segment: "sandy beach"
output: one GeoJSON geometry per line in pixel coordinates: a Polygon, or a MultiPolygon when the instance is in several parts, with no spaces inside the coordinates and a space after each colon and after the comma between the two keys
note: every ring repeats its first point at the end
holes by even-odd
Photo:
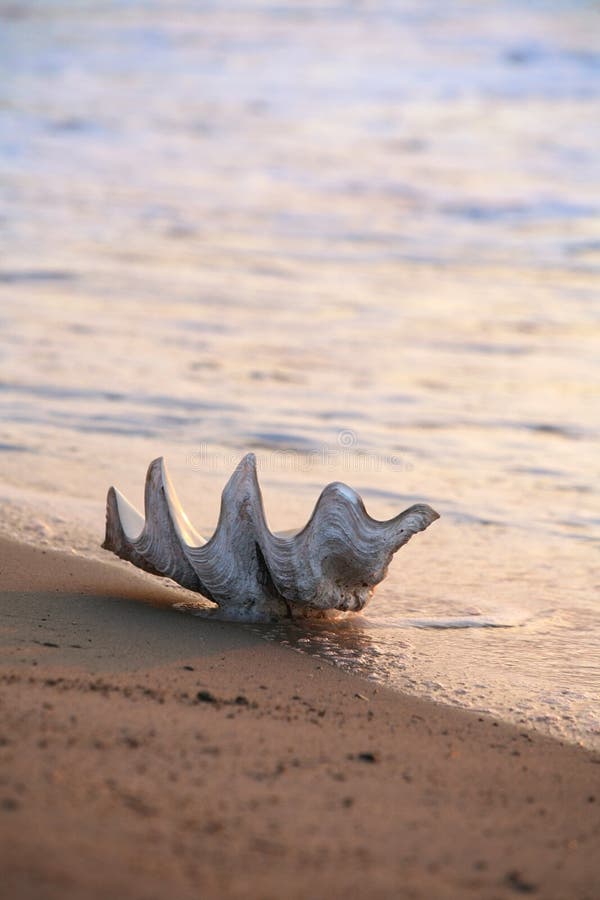
{"type": "MultiPolygon", "coordinates": [[[[139,0],[117,3],[22,0],[0,8],[0,900],[326,900],[362,898],[599,900],[600,892],[600,780],[599,451],[600,95],[597,3],[510,0],[441,4],[433,0],[179,3],[139,0]],[[199,545],[216,530],[223,488],[243,456],[254,453],[270,531],[302,530],[326,484],[341,482],[359,494],[370,517],[382,523],[418,503],[434,508],[440,518],[399,553],[362,616],[295,622],[219,621],[174,582],[149,576],[102,550],[107,490],[112,484],[142,511],[147,465],[162,456],[199,545]]],[[[331,603],[346,578],[326,586],[321,577],[314,586],[331,603]]],[[[249,606],[252,592],[236,585],[225,597],[249,606]]],[[[317,555],[307,549],[296,571],[309,573],[317,555]]],[[[218,548],[226,556],[240,545],[236,532],[218,548]]],[[[322,571],[338,567],[336,548],[322,571]]]]}
{"type": "Polygon", "coordinates": [[[183,615],[167,608],[181,596],[160,582],[141,577],[126,565],[99,562],[3,540],[0,547],[2,629],[0,633],[0,845],[3,895],[14,900],[57,898],[273,898],[277,897],[448,898],[502,898],[525,894],[560,900],[594,900],[600,881],[600,758],[581,748],[552,741],[530,729],[519,730],[495,720],[395,693],[263,640],[242,627],[183,615]]]}

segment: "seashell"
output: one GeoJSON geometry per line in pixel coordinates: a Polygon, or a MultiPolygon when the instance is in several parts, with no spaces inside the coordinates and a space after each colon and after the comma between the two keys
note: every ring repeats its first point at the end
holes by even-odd
{"type": "Polygon", "coordinates": [[[306,526],[296,533],[274,534],[268,529],[256,469],[256,458],[251,452],[241,460],[223,491],[219,519],[213,536],[207,541],[196,532],[179,503],[162,457],[151,462],[145,482],[145,518],[113,486],[108,490],[104,548],[150,573],[169,577],[187,589],[197,592],[217,604],[228,617],[260,619],[331,610],[360,611],[369,601],[377,584],[385,577],[392,555],[416,533],[425,529],[440,516],[425,504],[415,504],[387,522],[370,518],[358,493],[338,481],[325,487],[306,526]]]}

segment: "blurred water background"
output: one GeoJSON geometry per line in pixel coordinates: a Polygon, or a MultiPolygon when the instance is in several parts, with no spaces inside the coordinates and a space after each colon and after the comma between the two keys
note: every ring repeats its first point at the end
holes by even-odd
{"type": "Polygon", "coordinates": [[[400,552],[364,618],[330,625],[266,629],[266,634],[393,686],[529,724],[589,745],[600,743],[599,539],[600,5],[596,2],[408,2],[339,2],[24,0],[0,3],[0,495],[2,530],[26,540],[100,556],[105,488],[115,482],[139,505],[147,462],[164,453],[184,504],[200,531],[215,526],[221,487],[242,453],[255,449],[271,527],[302,525],[326,481],[344,480],[360,491],[372,516],[385,519],[419,499],[432,504],[443,517],[400,552]]]}

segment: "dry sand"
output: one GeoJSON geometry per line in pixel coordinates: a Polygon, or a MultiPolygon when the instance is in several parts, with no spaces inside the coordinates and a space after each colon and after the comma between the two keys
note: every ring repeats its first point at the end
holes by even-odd
{"type": "Polygon", "coordinates": [[[596,900],[600,894],[600,758],[577,747],[559,744],[530,731],[380,689],[311,658],[265,642],[242,627],[185,616],[165,608],[182,597],[163,583],[140,578],[125,565],[96,562],[5,541],[0,541],[1,607],[0,662],[0,893],[11,900],[57,898],[319,898],[507,898],[523,894],[560,900],[596,900]]]}

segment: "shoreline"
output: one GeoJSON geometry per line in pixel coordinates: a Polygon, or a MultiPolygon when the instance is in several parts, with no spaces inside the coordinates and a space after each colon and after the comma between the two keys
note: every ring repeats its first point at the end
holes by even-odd
{"type": "Polygon", "coordinates": [[[0,755],[0,850],[5,887],[14,898],[105,897],[109,891],[125,898],[174,897],[340,897],[350,892],[363,897],[510,897],[525,892],[549,898],[592,898],[600,875],[600,862],[594,850],[600,831],[600,756],[576,746],[563,744],[533,731],[374,685],[315,658],[266,641],[234,624],[181,615],[166,609],[181,596],[162,583],[150,583],[116,566],[1,539],[0,698],[3,710],[0,755]]]}
{"type": "MultiPolygon", "coordinates": [[[[593,574],[589,546],[557,540],[541,547],[539,534],[525,547],[499,526],[458,525],[444,512],[434,534],[417,537],[392,563],[388,575],[364,615],[341,623],[333,632],[289,628],[283,623],[273,626],[271,637],[316,655],[343,668],[406,693],[533,728],[552,737],[600,751],[600,732],[597,713],[597,618],[589,588],[593,574]],[[481,568],[483,556],[495,560],[491,570],[481,568]],[[568,584],[562,576],[569,569],[568,584]]],[[[166,579],[162,580],[132,568],[101,549],[104,504],[97,499],[16,491],[8,487],[2,505],[6,520],[0,532],[7,539],[100,562],[126,594],[136,576],[138,588],[154,595],[160,587],[169,605],[175,589],[183,611],[203,601],[166,579]]],[[[200,524],[216,519],[222,479],[208,472],[194,472],[193,480],[179,467],[176,483],[181,495],[197,501],[191,519],[203,534],[213,530],[200,524]]],[[[301,483],[288,493],[290,510],[281,503],[286,491],[266,479],[264,489],[275,530],[308,517],[316,492],[301,483]]],[[[122,472],[116,477],[100,475],[97,480],[122,485],[141,509],[142,502],[131,488],[139,481],[122,472]]],[[[369,504],[370,513],[385,519],[410,500],[391,506],[369,504]]],[[[101,577],[90,574],[87,584],[93,588],[101,577]]],[[[138,464],[131,464],[132,471],[139,475],[138,464]]]]}

